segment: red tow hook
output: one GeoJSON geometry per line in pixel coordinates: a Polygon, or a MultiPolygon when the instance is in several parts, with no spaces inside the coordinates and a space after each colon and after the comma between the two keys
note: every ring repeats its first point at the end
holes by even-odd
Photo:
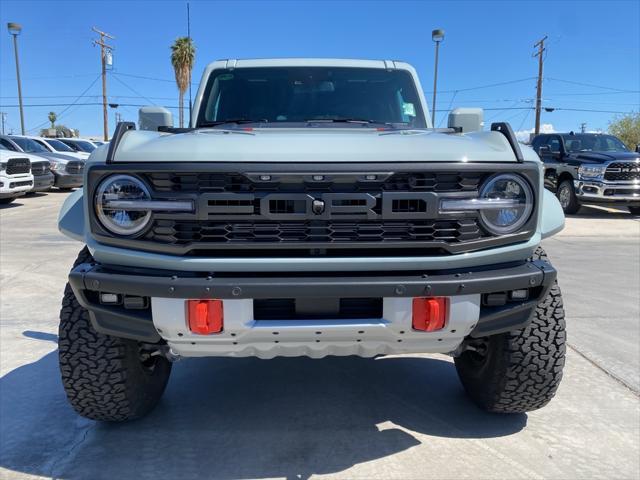
{"type": "Polygon", "coordinates": [[[223,331],[223,304],[222,300],[216,299],[211,300],[187,300],[187,305],[188,325],[191,332],[196,334],[205,335],[219,333],[223,331]]]}
{"type": "Polygon", "coordinates": [[[412,313],[412,326],[414,330],[431,332],[443,329],[446,323],[448,311],[448,297],[417,297],[413,298],[412,313]]]}

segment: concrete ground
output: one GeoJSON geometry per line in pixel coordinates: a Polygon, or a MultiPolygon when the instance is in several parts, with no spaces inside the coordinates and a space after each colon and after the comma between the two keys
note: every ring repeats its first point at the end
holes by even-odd
{"type": "Polygon", "coordinates": [[[499,416],[482,413],[466,398],[449,357],[425,355],[397,356],[371,360],[355,358],[303,359],[202,359],[177,362],[164,398],[157,409],[145,419],[124,425],[106,425],[82,419],[67,405],[57,369],[56,339],[59,304],[68,270],[81,246],[56,232],[56,216],[65,194],[56,192],[19,200],[0,212],[1,283],[0,340],[0,478],[54,477],[59,478],[273,478],[412,479],[435,478],[599,478],[638,479],[640,475],[640,221],[625,213],[590,208],[567,220],[567,229],[544,244],[558,270],[566,304],[569,345],[565,375],[558,394],[549,406],[526,415],[499,416]]]}

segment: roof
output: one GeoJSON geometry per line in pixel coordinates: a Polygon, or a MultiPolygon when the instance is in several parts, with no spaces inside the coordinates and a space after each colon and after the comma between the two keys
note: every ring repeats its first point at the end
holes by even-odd
{"type": "Polygon", "coordinates": [[[262,67],[276,67],[280,66],[295,67],[344,67],[367,68],[393,69],[397,68],[406,69],[411,66],[404,62],[389,60],[346,59],[334,58],[266,58],[264,59],[227,59],[217,60],[211,63],[207,66],[207,70],[211,68],[239,68],[262,67]]]}

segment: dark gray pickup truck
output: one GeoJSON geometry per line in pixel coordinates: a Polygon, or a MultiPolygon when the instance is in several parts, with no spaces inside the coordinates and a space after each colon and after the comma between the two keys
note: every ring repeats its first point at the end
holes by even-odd
{"type": "Polygon", "coordinates": [[[565,213],[570,214],[577,213],[583,203],[612,204],[626,206],[633,215],[640,215],[640,154],[629,150],[617,137],[605,134],[584,133],[585,134],[566,133],[540,134],[533,139],[532,146],[545,164],[545,187],[556,194],[565,213]]]}

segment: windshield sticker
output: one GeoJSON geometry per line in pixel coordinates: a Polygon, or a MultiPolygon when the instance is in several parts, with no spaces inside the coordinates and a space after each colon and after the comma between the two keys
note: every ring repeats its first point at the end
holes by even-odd
{"type": "Polygon", "coordinates": [[[415,107],[413,103],[402,102],[404,103],[402,104],[403,110],[403,114],[407,116],[415,117],[416,115],[415,107]]]}
{"type": "Polygon", "coordinates": [[[234,75],[229,73],[230,74],[222,74],[218,76],[219,80],[224,80],[224,81],[233,79],[234,77],[234,75]]]}

